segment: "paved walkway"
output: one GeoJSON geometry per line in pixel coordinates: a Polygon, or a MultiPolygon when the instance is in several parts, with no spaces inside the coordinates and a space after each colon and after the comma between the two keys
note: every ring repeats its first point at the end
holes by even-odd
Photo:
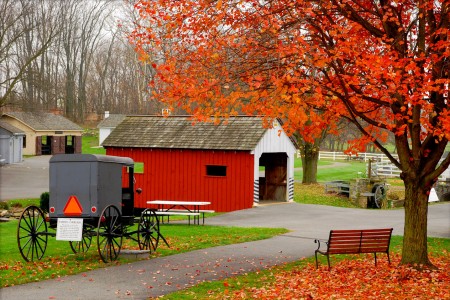
{"type": "MultiPolygon", "coordinates": [[[[314,238],[326,238],[331,228],[347,229],[352,228],[394,227],[394,235],[402,235],[404,214],[403,210],[375,210],[353,209],[290,203],[263,206],[230,213],[206,219],[207,225],[237,226],[282,227],[289,229],[289,233],[266,240],[205,249],[182,254],[136,262],[124,265],[105,268],[67,277],[0,289],[1,300],[20,299],[143,299],[162,295],[206,281],[218,280],[293,261],[313,255],[315,249],[314,238]]],[[[450,238],[450,203],[430,205],[428,235],[450,238]]],[[[195,231],[195,226],[190,227],[195,231]]]]}
{"type": "Polygon", "coordinates": [[[9,164],[0,167],[0,200],[22,199],[31,198],[39,198],[42,193],[49,191],[49,161],[51,157],[50,155],[46,155],[42,156],[36,156],[25,158],[23,162],[15,164],[9,164]]]}

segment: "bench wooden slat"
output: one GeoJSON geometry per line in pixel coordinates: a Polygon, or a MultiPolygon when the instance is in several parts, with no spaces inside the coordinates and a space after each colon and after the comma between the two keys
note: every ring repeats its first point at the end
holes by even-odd
{"type": "MultiPolygon", "coordinates": [[[[168,211],[173,212],[188,212],[188,210],[182,209],[171,209],[169,210],[161,209],[156,210],[159,212],[164,212],[168,211]]],[[[216,211],[212,210],[198,210],[198,211],[196,210],[195,212],[201,213],[213,213],[216,211]]],[[[194,211],[192,209],[192,212],[194,212],[194,211]]]]}
{"type": "Polygon", "coordinates": [[[199,210],[200,213],[215,213],[215,210],[199,210]]]}
{"type": "Polygon", "coordinates": [[[316,267],[318,267],[317,252],[327,256],[328,266],[330,268],[329,254],[351,254],[370,253],[374,253],[375,261],[376,266],[376,253],[387,253],[389,263],[390,263],[389,252],[389,246],[393,228],[387,228],[385,229],[374,229],[352,230],[330,230],[329,240],[326,242],[327,246],[327,250],[320,250],[320,244],[320,240],[315,240],[319,245],[315,253],[316,263],[316,267]]]}
{"type": "Polygon", "coordinates": [[[174,215],[191,216],[199,216],[200,214],[201,213],[191,212],[181,212],[163,211],[155,211],[155,214],[160,215],[174,215]]]}
{"type": "MultiPolygon", "coordinates": [[[[159,209],[154,212],[158,215],[165,216],[169,217],[171,215],[192,216],[194,216],[194,222],[196,216],[202,216],[203,224],[205,223],[205,213],[215,213],[215,211],[213,210],[202,210],[190,211],[186,209],[169,209],[171,210],[163,209],[159,209]]],[[[190,223],[190,218],[189,220],[189,225],[190,223]]]]}
{"type": "MultiPolygon", "coordinates": [[[[163,217],[166,216],[167,216],[169,222],[169,216],[177,216],[175,215],[183,216],[187,216],[189,225],[190,225],[190,217],[193,216],[194,216],[194,224],[195,222],[195,217],[198,216],[199,218],[200,214],[201,213],[185,211],[184,212],[182,211],[174,212],[176,211],[155,211],[155,214],[163,217]]],[[[163,219],[160,220],[163,222],[163,219]]]]}

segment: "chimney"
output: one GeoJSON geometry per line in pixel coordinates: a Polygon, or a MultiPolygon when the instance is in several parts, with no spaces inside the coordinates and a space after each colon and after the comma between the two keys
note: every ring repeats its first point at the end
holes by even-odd
{"type": "Polygon", "coordinates": [[[108,118],[110,114],[109,115],[109,111],[105,111],[104,118],[104,119],[108,118]]]}

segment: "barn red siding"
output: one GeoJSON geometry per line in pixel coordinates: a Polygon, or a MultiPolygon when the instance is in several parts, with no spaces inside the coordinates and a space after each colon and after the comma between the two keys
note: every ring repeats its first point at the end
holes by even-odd
{"type": "Polygon", "coordinates": [[[144,190],[140,195],[136,195],[135,207],[146,208],[148,200],[175,200],[208,201],[213,204],[203,209],[212,209],[218,212],[225,212],[249,208],[253,206],[253,171],[254,157],[247,151],[226,151],[171,149],[107,148],[106,153],[110,155],[129,157],[136,162],[144,162],[144,174],[135,174],[136,182],[136,187],[140,187],[144,190]],[[226,177],[206,176],[206,165],[219,165],[228,167],[226,177]]]}

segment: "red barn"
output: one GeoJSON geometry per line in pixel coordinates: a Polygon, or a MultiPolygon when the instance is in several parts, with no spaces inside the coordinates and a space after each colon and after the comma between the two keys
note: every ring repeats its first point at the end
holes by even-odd
{"type": "Polygon", "coordinates": [[[131,157],[136,162],[135,172],[136,186],[141,187],[143,191],[141,195],[136,196],[135,207],[143,208],[148,207],[146,201],[154,200],[210,201],[212,206],[205,208],[221,212],[251,208],[254,203],[267,200],[292,201],[293,197],[295,143],[285,134],[277,120],[272,129],[264,128],[262,120],[256,117],[232,117],[217,124],[209,123],[194,123],[189,117],[183,116],[164,117],[160,116],[128,116],[115,128],[102,144],[105,148],[108,155],[131,157]]]}

